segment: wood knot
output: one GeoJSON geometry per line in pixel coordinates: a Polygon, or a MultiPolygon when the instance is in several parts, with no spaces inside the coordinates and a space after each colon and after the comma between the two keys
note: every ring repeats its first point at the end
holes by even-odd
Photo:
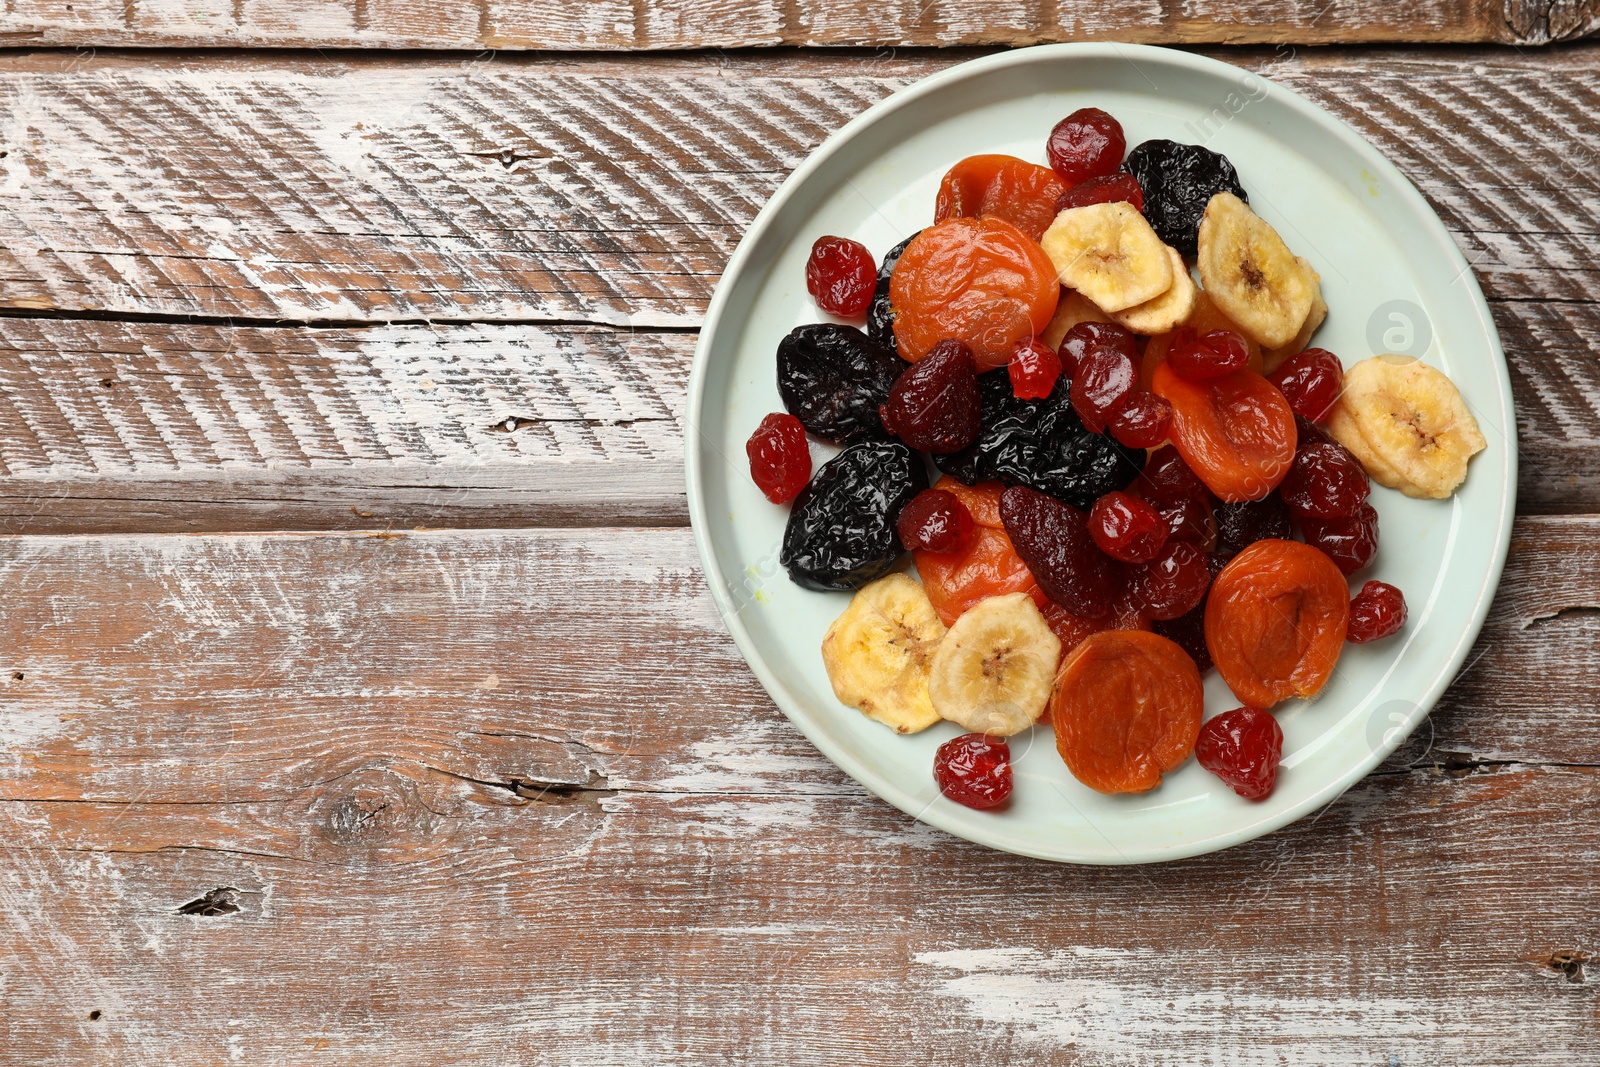
{"type": "Polygon", "coordinates": [[[422,806],[415,793],[414,783],[401,776],[381,769],[357,773],[344,795],[328,799],[325,812],[320,821],[324,836],[333,843],[345,846],[369,846],[381,844],[405,833],[417,822],[422,806]]]}
{"type": "Polygon", "coordinates": [[[237,913],[241,910],[239,905],[234,902],[234,896],[238,891],[233,887],[219,887],[207,891],[200,897],[178,907],[176,911],[180,914],[208,917],[219,916],[237,913]]]}
{"type": "Polygon", "coordinates": [[[1552,953],[1548,961],[1548,967],[1563,974],[1569,983],[1582,983],[1586,981],[1586,965],[1590,958],[1589,953],[1576,949],[1563,949],[1552,953]]]}

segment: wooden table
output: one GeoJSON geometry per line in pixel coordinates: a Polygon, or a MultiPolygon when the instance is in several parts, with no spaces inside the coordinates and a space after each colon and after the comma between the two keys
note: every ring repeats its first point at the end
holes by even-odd
{"type": "Polygon", "coordinates": [[[0,243],[0,567],[0,792],[0,1062],[22,1064],[1216,1064],[1594,1064],[1600,1053],[1600,714],[1600,44],[1549,44],[1600,29],[1597,0],[1208,0],[1196,3],[712,0],[388,0],[6,0],[0,28],[0,243]],[[863,793],[786,724],[743,665],[713,609],[685,524],[682,415],[694,333],[724,262],[761,203],[827,133],[894,89],[976,53],[972,48],[1084,37],[1192,44],[1309,96],[1364,133],[1422,188],[1477,271],[1508,349],[1522,439],[1520,515],[1504,585],[1469,665],[1419,735],[1344,798],[1284,831],[1224,853],[1165,866],[1091,870],[1020,860],[945,837],[863,793]]]}

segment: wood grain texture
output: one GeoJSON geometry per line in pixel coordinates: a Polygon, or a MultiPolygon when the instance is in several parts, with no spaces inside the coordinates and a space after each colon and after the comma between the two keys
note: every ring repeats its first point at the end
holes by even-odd
{"type": "Polygon", "coordinates": [[[1596,982],[1582,960],[1597,951],[1592,871],[1600,860],[1600,708],[1579,700],[1597,650],[1596,520],[1524,520],[1480,659],[1403,752],[1317,817],[1235,851],[1154,868],[1076,870],[995,854],[933,832],[861,792],[778,717],[738,658],[710,602],[684,530],[513,531],[476,534],[28,538],[0,541],[0,599],[19,626],[0,666],[0,904],[6,1005],[0,1035],[17,1062],[572,1063],[915,1064],[1025,1058],[1048,1063],[1507,1064],[1527,1052],[1583,1063],[1598,1054],[1596,982]]]}
{"type": "MultiPolygon", "coordinates": [[[[801,55],[789,60],[663,60],[450,64],[427,59],[317,67],[255,58],[223,69],[213,60],[14,60],[0,87],[10,105],[2,212],[0,362],[14,391],[0,417],[0,525],[7,531],[347,528],[377,524],[497,526],[578,521],[683,522],[681,409],[689,336],[614,335],[567,322],[689,329],[698,322],[722,264],[760,202],[826,133],[873,100],[949,59],[848,60],[801,55]],[[433,319],[437,325],[300,331],[223,325],[285,318],[352,323],[433,319]],[[44,313],[146,316],[140,324],[35,319],[44,313]],[[130,388],[99,386],[104,376],[126,366],[130,388]],[[526,419],[508,436],[487,429],[510,415],[526,419]],[[524,328],[534,355],[510,343],[524,328]],[[418,388],[422,366],[441,388],[418,388]],[[651,182],[631,164],[649,159],[651,182]],[[216,324],[172,325],[190,315],[216,324]]],[[[1600,196],[1590,175],[1600,142],[1589,117],[1600,104],[1600,47],[1582,46],[1527,59],[1508,53],[1322,53],[1231,56],[1317,99],[1365,132],[1421,184],[1482,279],[1509,355],[1524,446],[1519,500],[1528,511],[1580,512],[1600,509],[1600,275],[1600,196]]]]}
{"type": "Polygon", "coordinates": [[[707,0],[680,2],[461,0],[445,4],[340,0],[308,6],[285,0],[11,0],[0,23],[0,43],[77,47],[151,46],[646,50],[826,45],[895,47],[1026,44],[1072,40],[1111,40],[1156,43],[1339,43],[1393,41],[1543,43],[1580,37],[1600,28],[1600,6],[1592,0],[1417,0],[1387,4],[1369,0],[1332,4],[1295,0],[1218,0],[1180,5],[1147,0],[1110,6],[1086,0],[1009,0],[973,5],[954,1],[866,3],[862,0],[758,0],[754,3],[707,0]]]}

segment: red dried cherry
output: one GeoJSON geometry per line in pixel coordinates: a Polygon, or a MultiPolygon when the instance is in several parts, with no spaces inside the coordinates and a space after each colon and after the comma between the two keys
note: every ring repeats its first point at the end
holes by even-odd
{"type": "Polygon", "coordinates": [[[1349,642],[1360,644],[1388,637],[1396,633],[1405,625],[1407,610],[1402,592],[1394,586],[1380,581],[1372,580],[1365,583],[1360,592],[1351,600],[1347,636],[1349,642]]]}
{"type": "Polygon", "coordinates": [[[1323,520],[1355,517],[1371,492],[1369,478],[1355,456],[1338,443],[1330,441],[1312,441],[1298,446],[1288,471],[1278,488],[1279,494],[1294,514],[1323,520]]]}
{"type": "Polygon", "coordinates": [[[847,319],[863,319],[871,302],[877,279],[877,267],[872,255],[860,242],[833,236],[823,236],[814,243],[805,270],[808,290],[822,311],[847,319]]]}
{"type": "Polygon", "coordinates": [[[1051,167],[1069,185],[1112,173],[1121,165],[1126,148],[1125,136],[1119,122],[1103,110],[1091,107],[1077,110],[1062,120],[1052,129],[1047,145],[1047,154],[1051,167]]]}
{"type": "Polygon", "coordinates": [[[1173,372],[1187,381],[1204,381],[1245,369],[1249,361],[1249,347],[1243,336],[1228,330],[1216,330],[1197,335],[1192,329],[1184,328],[1175,334],[1169,344],[1166,361],[1173,372]]]}
{"type": "Polygon", "coordinates": [[[1042,399],[1050,395],[1062,371],[1062,362],[1055,351],[1038,339],[1024,339],[1015,344],[1008,366],[1008,370],[1014,396],[1020,399],[1042,399]]]}
{"type": "Polygon", "coordinates": [[[1166,544],[1169,532],[1167,522],[1159,512],[1148,503],[1126,493],[1118,491],[1103,495],[1094,503],[1089,516],[1089,531],[1096,545],[1112,558],[1129,563],[1143,563],[1154,559],[1166,544]]]}
{"type": "Polygon", "coordinates": [[[924,358],[906,368],[892,386],[888,399],[880,409],[880,418],[886,429],[912,447],[936,454],[954,453],[970,446],[979,435],[981,407],[976,364],[971,349],[959,340],[944,340],[937,345],[924,358]]]}
{"type": "Polygon", "coordinates": [[[1110,347],[1123,352],[1136,363],[1141,359],[1136,337],[1132,332],[1117,324],[1093,321],[1084,321],[1073,326],[1064,336],[1058,351],[1064,373],[1070,378],[1075,378],[1081,361],[1091,347],[1098,345],[1110,347]]]}
{"type": "Polygon", "coordinates": [[[1200,606],[1212,581],[1206,554],[1194,545],[1184,541],[1170,541],[1155,558],[1130,570],[1129,578],[1131,593],[1146,615],[1155,620],[1172,620],[1180,617],[1200,606]]]}
{"type": "Polygon", "coordinates": [[[812,463],[804,428],[795,416],[782,412],[767,415],[746,443],[752,478],[768,500],[774,503],[784,503],[793,499],[808,483],[812,470],[812,463]]]}
{"type": "Polygon", "coordinates": [[[1109,420],[1132,391],[1137,377],[1137,368],[1134,360],[1120,348],[1097,345],[1090,347],[1078,363],[1076,375],[1072,379],[1070,394],[1072,406],[1088,429],[1096,433],[1104,432],[1109,420]]]}
{"type": "Polygon", "coordinates": [[[1269,795],[1274,787],[1281,754],[1283,736],[1281,728],[1269,710],[1246,706],[1222,713],[1202,724],[1196,747],[1197,761],[1246,800],[1260,800],[1269,795]]]}
{"type": "Polygon", "coordinates": [[[1131,448],[1151,448],[1167,440],[1173,409],[1168,401],[1146,390],[1134,390],[1108,422],[1109,433],[1119,442],[1131,448]]]}
{"type": "Polygon", "coordinates": [[[925,550],[942,553],[964,552],[972,543],[975,533],[975,523],[970,511],[954,493],[940,489],[927,489],[915,496],[901,512],[897,520],[897,531],[905,548],[912,551],[925,550]]]}
{"type": "Polygon", "coordinates": [[[1057,211],[1103,203],[1126,202],[1139,211],[1143,210],[1144,202],[1143,191],[1134,175],[1119,172],[1089,179],[1072,186],[1058,197],[1055,205],[1057,211]]]}
{"type": "Polygon", "coordinates": [[[1279,388],[1296,414],[1315,423],[1321,422],[1327,415],[1338,398],[1342,389],[1343,367],[1337,356],[1322,348],[1309,348],[1288,358],[1268,377],[1279,388]]]}
{"type": "Polygon", "coordinates": [[[1003,739],[979,733],[970,733],[946,742],[937,749],[934,762],[934,776],[942,794],[953,801],[975,809],[989,809],[1004,803],[1013,790],[1013,776],[1008,743],[1003,739]]]}
{"type": "Polygon", "coordinates": [[[1344,574],[1349,575],[1369,565],[1375,556],[1378,545],[1378,514],[1370,504],[1363,504],[1354,517],[1324,521],[1298,515],[1296,521],[1306,543],[1321,550],[1330,557],[1344,574]]]}

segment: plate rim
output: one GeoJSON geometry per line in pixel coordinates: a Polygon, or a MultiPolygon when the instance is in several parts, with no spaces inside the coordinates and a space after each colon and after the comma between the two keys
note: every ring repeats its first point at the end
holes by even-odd
{"type": "Polygon", "coordinates": [[[1481,630],[1498,588],[1509,550],[1515,516],[1518,463],[1517,428],[1504,349],[1477,277],[1434,209],[1410,180],[1360,133],[1316,103],[1264,74],[1209,57],[1166,47],[1105,42],[1076,42],[1022,47],[958,63],[894,91],[832,132],[788,175],[748,225],[720,277],[702,323],[689,374],[685,423],[685,477],[691,527],[698,557],[722,623],[728,629],[744,661],[782,713],[820,753],[870,793],[919,821],[950,835],[995,850],[1052,862],[1097,866],[1116,866],[1175,861],[1228,849],[1288,826],[1331,802],[1357,784],[1407,740],[1455,678],[1481,630]],[[739,617],[711,542],[703,483],[700,435],[710,357],[732,289],[767,230],[808,178],[857,133],[926,95],[1009,66],[1066,61],[1081,58],[1110,58],[1163,65],[1207,75],[1245,75],[1261,78],[1299,118],[1319,126],[1362,158],[1373,175],[1386,181],[1412,214],[1422,217],[1477,312],[1498,371],[1496,384],[1506,442],[1506,457],[1492,560],[1478,589],[1467,626],[1410,713],[1368,755],[1293,806],[1217,836],[1144,849],[1135,856],[1074,854],[982,839],[943,818],[939,810],[922,804],[810,725],[801,700],[772,674],[739,617]]]}

